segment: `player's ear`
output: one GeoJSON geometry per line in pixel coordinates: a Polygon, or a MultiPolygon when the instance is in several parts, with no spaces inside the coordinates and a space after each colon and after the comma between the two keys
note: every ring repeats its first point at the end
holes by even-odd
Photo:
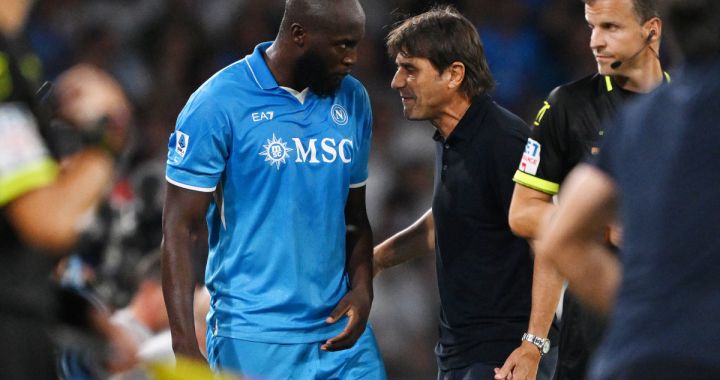
{"type": "Polygon", "coordinates": [[[292,39],[295,44],[301,47],[304,46],[307,35],[305,28],[301,25],[297,23],[293,23],[290,28],[291,36],[292,39]]]}
{"type": "Polygon", "coordinates": [[[465,73],[465,66],[462,62],[456,61],[451,63],[449,67],[445,70],[444,74],[448,76],[448,87],[452,89],[460,88],[464,79],[465,73]]]}

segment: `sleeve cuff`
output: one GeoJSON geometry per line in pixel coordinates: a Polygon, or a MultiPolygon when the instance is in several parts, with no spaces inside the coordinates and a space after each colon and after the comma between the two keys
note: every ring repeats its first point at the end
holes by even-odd
{"type": "Polygon", "coordinates": [[[168,176],[166,176],[166,181],[169,183],[178,187],[190,190],[207,193],[215,191],[216,187],[217,186],[210,187],[210,188],[194,186],[182,183],[179,182],[172,179],[168,176]]]}
{"type": "Polygon", "coordinates": [[[530,188],[550,195],[554,195],[558,193],[560,185],[556,183],[539,178],[518,170],[513,177],[513,181],[517,183],[530,188]]]}
{"type": "Polygon", "coordinates": [[[0,206],[3,206],[18,197],[34,189],[48,185],[54,181],[59,170],[57,164],[53,160],[48,158],[38,163],[32,164],[14,172],[4,178],[0,178],[0,206]]]}

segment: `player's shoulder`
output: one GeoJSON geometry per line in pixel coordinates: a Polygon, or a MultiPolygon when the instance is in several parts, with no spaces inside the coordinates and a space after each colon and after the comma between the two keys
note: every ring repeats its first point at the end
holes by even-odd
{"type": "Polygon", "coordinates": [[[338,95],[342,97],[347,97],[352,99],[356,99],[363,100],[369,98],[367,91],[363,84],[356,78],[348,74],[342,81],[339,89],[338,90],[338,95]]]}
{"type": "Polygon", "coordinates": [[[255,83],[247,79],[249,79],[244,58],[233,63],[218,71],[201,85],[196,90],[190,97],[186,106],[193,108],[201,106],[205,108],[210,107],[215,107],[222,108],[236,103],[238,98],[248,99],[247,95],[253,90],[249,85],[255,83]]]}

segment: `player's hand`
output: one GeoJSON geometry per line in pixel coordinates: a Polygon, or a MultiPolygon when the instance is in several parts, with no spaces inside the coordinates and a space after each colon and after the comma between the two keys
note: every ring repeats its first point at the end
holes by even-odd
{"type": "Polygon", "coordinates": [[[516,380],[535,380],[537,375],[538,368],[541,357],[539,350],[535,346],[528,342],[523,342],[518,348],[514,350],[506,360],[502,368],[495,368],[495,379],[516,380]]]}
{"type": "Polygon", "coordinates": [[[204,363],[207,362],[206,357],[201,353],[197,340],[193,341],[189,338],[187,343],[179,344],[173,344],[173,348],[175,355],[183,358],[192,360],[204,363]]]}
{"type": "Polygon", "coordinates": [[[365,330],[371,307],[372,298],[369,292],[361,290],[354,290],[349,291],[340,301],[329,317],[326,320],[327,323],[335,323],[345,315],[349,317],[348,323],[343,331],[338,335],[326,341],[321,347],[322,350],[329,351],[337,351],[351,348],[359,338],[365,330]]]}

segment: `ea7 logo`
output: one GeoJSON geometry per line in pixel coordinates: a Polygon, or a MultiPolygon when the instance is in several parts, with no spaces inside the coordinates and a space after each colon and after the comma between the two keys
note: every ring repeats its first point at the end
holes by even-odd
{"type": "Polygon", "coordinates": [[[253,122],[257,122],[265,120],[272,120],[274,115],[274,111],[270,111],[266,112],[256,112],[251,114],[253,122]]]}

